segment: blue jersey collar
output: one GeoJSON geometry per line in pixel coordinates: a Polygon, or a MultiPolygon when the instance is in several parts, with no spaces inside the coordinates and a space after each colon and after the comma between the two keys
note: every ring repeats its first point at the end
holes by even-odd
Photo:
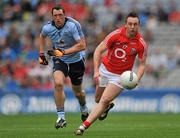
{"type": "Polygon", "coordinates": [[[65,17],[65,21],[63,25],[64,26],[58,27],[56,26],[54,21],[52,19],[51,24],[51,25],[56,27],[58,30],[62,29],[65,25],[68,19],[68,18],[65,17]]]}

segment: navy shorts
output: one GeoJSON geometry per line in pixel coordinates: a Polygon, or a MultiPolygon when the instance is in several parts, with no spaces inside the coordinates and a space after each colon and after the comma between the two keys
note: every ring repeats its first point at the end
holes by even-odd
{"type": "Polygon", "coordinates": [[[84,59],[81,60],[77,62],[73,63],[67,64],[61,60],[57,58],[54,58],[53,61],[54,66],[53,67],[53,72],[56,72],[54,71],[59,70],[63,72],[66,77],[69,76],[72,84],[75,85],[80,85],[82,83],[83,77],[85,70],[85,68],[84,59]]]}

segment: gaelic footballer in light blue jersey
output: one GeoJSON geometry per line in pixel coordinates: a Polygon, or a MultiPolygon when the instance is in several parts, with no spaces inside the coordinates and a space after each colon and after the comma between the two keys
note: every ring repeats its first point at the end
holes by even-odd
{"type": "MultiPolygon", "coordinates": [[[[45,25],[43,27],[41,32],[43,36],[50,38],[52,42],[52,45],[53,49],[60,49],[64,50],[69,48],[76,44],[80,39],[84,39],[84,35],[82,31],[80,23],[74,19],[70,17],[66,17],[64,26],[60,27],[56,27],[54,21],[50,21],[45,25]]],[[[85,53],[84,51],[79,51],[79,52],[68,54],[61,57],[61,60],[65,62],[66,63],[73,63],[79,61],[84,57],[85,53]]]]}
{"type": "Polygon", "coordinates": [[[74,94],[78,101],[80,106],[81,116],[81,120],[84,121],[88,116],[88,110],[86,104],[85,94],[83,88],[82,90],[82,86],[83,76],[85,71],[84,56],[84,51],[86,47],[86,44],[80,23],[74,19],[70,17],[66,17],[64,8],[61,6],[54,6],[51,11],[52,15],[52,20],[43,26],[41,32],[39,36],[39,63],[43,65],[48,65],[48,61],[44,52],[45,39],[48,38],[51,40],[52,45],[48,54],[53,56],[52,60],[53,62],[53,68],[54,90],[54,94],[55,102],[57,110],[57,120],[55,123],[55,128],[57,129],[62,128],[66,126],[65,111],[64,103],[65,101],[65,94],[64,89],[65,81],[65,77],[69,77],[71,81],[74,94]]]}

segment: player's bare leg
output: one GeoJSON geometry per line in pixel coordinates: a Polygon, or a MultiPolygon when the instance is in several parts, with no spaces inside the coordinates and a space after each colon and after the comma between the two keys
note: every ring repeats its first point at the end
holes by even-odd
{"type": "Polygon", "coordinates": [[[101,87],[97,86],[96,88],[95,97],[95,102],[98,103],[99,103],[100,100],[103,93],[105,89],[105,87],[101,87]]]}
{"type": "MultiPolygon", "coordinates": [[[[107,106],[105,110],[100,116],[98,119],[100,120],[104,120],[107,116],[109,111],[114,107],[114,103],[112,102],[110,102],[108,106],[107,106]]],[[[105,87],[101,87],[97,86],[96,91],[95,98],[95,102],[98,103],[99,103],[101,97],[104,91],[105,87]]]]}
{"type": "Polygon", "coordinates": [[[86,105],[86,99],[84,90],[82,90],[82,86],[80,85],[72,85],[72,88],[74,92],[75,96],[78,100],[80,105],[81,115],[81,120],[84,121],[87,119],[88,115],[89,115],[87,106],[86,105]]]}
{"type": "Polygon", "coordinates": [[[117,86],[113,84],[108,84],[102,95],[102,96],[99,102],[93,109],[89,115],[86,121],[85,120],[81,126],[79,126],[79,128],[73,133],[76,135],[83,135],[83,132],[101,115],[112,100],[114,100],[115,96],[116,98],[122,90],[122,89],[117,86]]]}
{"type": "Polygon", "coordinates": [[[65,100],[65,96],[63,88],[65,76],[64,75],[61,71],[56,71],[53,73],[54,81],[55,89],[54,94],[55,102],[57,110],[57,116],[58,116],[57,120],[55,124],[55,127],[56,129],[66,127],[66,123],[67,125],[65,118],[64,104],[65,100]]]}

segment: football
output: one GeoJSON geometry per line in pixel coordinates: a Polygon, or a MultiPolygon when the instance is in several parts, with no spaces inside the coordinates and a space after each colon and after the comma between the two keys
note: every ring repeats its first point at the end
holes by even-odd
{"type": "Polygon", "coordinates": [[[120,82],[122,86],[126,89],[130,90],[135,88],[136,87],[138,83],[138,79],[136,73],[135,73],[132,71],[126,71],[122,73],[121,76],[120,82]]]}

